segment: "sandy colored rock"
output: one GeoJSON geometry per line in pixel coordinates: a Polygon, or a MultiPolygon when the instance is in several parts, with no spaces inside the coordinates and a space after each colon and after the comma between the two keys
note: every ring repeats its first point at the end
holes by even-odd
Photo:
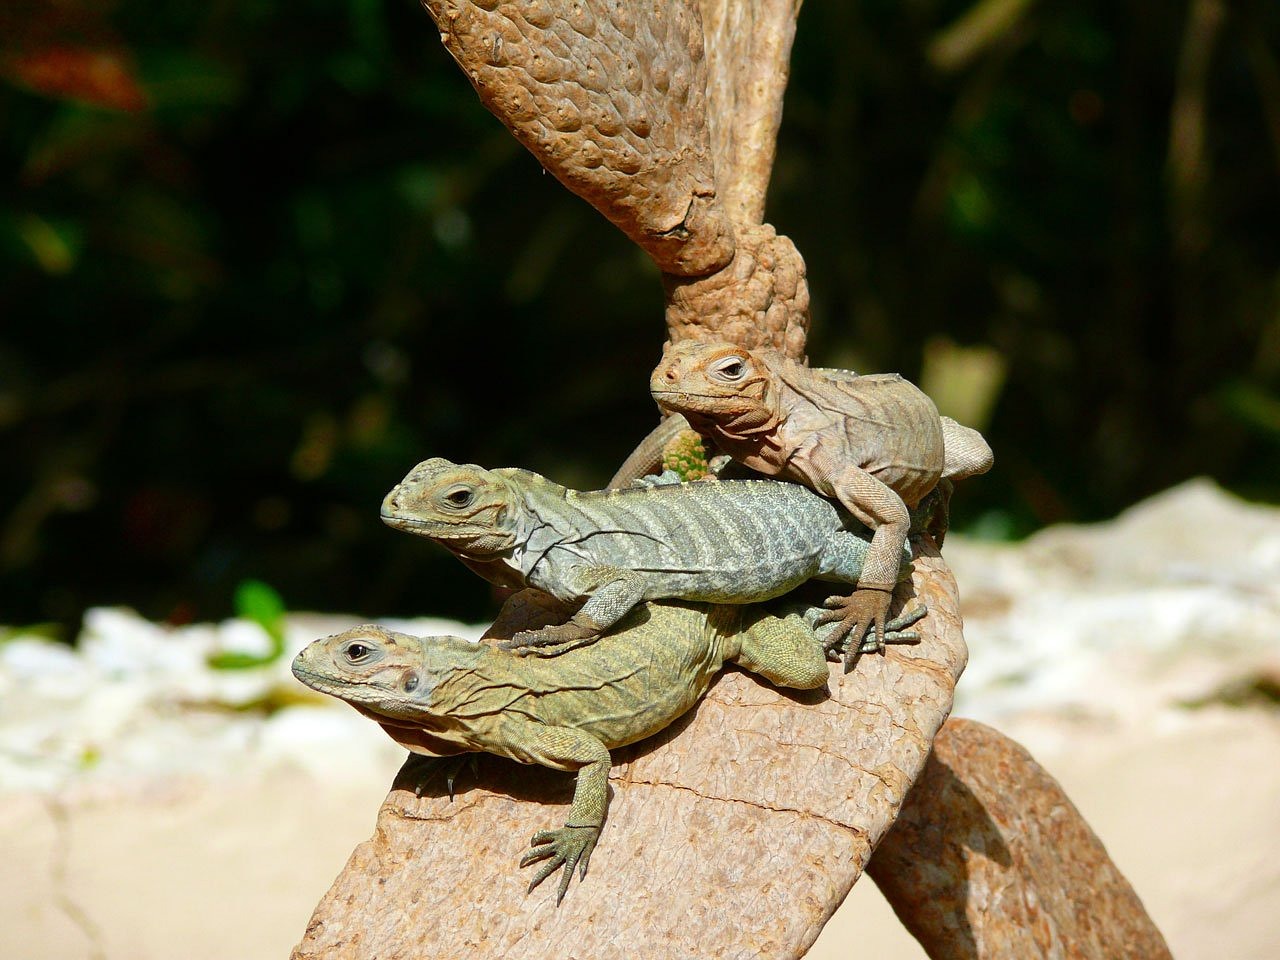
{"type": "Polygon", "coordinates": [[[727,672],[695,710],[661,736],[615,753],[610,813],[585,882],[575,882],[560,909],[546,886],[525,896],[529,873],[515,865],[534,831],[562,824],[572,792],[572,777],[483,756],[477,782],[467,779],[453,803],[434,782],[415,798],[413,776],[404,770],[384,803],[373,839],[361,844],[316,911],[295,958],[462,956],[516,958],[681,958],[706,955],[711,944],[720,958],[800,957],[852,886],[924,764],[931,739],[949,711],[953,687],[966,659],[953,579],[935,552],[918,560],[912,591],[929,606],[921,644],[863,658],[854,673],[843,678],[834,664],[828,691],[786,694],[737,671],[727,672]]]}
{"type": "Polygon", "coordinates": [[[897,914],[933,960],[977,960],[981,958],[1082,958],[1152,960],[1170,957],[1169,950],[1134,891],[1109,858],[1108,853],[1055,780],[1018,744],[979,722],[952,719],[940,730],[927,766],[867,870],[897,914]]]}

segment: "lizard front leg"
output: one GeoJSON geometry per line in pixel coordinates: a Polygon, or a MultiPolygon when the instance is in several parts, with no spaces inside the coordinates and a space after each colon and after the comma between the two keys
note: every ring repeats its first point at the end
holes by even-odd
{"type": "Polygon", "coordinates": [[[566,823],[561,829],[537,831],[530,840],[530,848],[520,859],[521,868],[545,860],[532,878],[528,888],[529,893],[556,870],[564,868],[557,890],[557,906],[563,900],[575,869],[585,878],[588,863],[599,837],[608,806],[608,777],[611,761],[608,749],[600,740],[580,730],[568,727],[548,727],[532,723],[522,723],[512,739],[512,755],[526,762],[533,762],[556,769],[578,772],[573,801],[566,823]]]}
{"type": "Polygon", "coordinates": [[[516,633],[511,639],[500,645],[505,649],[515,650],[563,645],[561,652],[582,645],[582,641],[593,641],[644,599],[644,579],[631,571],[617,567],[600,565],[574,568],[568,587],[575,593],[589,595],[587,601],[566,623],[516,633]]]}
{"type": "Polygon", "coordinates": [[[819,446],[810,451],[811,482],[817,492],[836,498],[848,511],[874,531],[855,591],[848,597],[831,597],[823,604],[830,609],[818,618],[818,624],[836,623],[826,642],[828,651],[848,638],[848,651],[858,650],[869,630],[873,630],[877,650],[884,650],[886,621],[897,579],[897,573],[910,527],[910,514],[901,496],[866,471],[856,467],[839,468],[819,446]]]}

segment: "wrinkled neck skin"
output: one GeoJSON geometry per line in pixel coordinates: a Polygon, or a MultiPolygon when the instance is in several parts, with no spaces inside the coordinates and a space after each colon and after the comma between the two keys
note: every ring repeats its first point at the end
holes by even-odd
{"type": "Polygon", "coordinates": [[[732,440],[757,440],[773,433],[786,419],[781,410],[778,392],[768,379],[760,378],[760,397],[743,397],[746,402],[742,409],[729,415],[712,416],[690,411],[683,413],[691,426],[699,433],[716,438],[722,437],[732,440]]]}
{"type": "Polygon", "coordinates": [[[520,491],[508,484],[501,521],[494,530],[463,537],[456,536],[440,542],[458,556],[471,560],[482,562],[508,562],[514,552],[518,552],[527,541],[530,529],[536,521],[530,514],[520,491]]]}

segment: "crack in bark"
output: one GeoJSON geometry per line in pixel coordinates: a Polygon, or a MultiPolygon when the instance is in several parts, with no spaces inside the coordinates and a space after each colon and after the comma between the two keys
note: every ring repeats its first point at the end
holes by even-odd
{"type": "Polygon", "coordinates": [[[733,797],[704,793],[692,787],[663,780],[631,779],[630,784],[652,787],[665,787],[690,793],[702,799],[727,803],[735,803],[758,809],[782,813],[788,813],[830,824],[834,827],[851,833],[860,838],[869,842],[870,838],[866,830],[855,825],[839,821],[812,811],[794,807],[769,804],[738,797],[733,797]]]}
{"type": "MultiPolygon", "coordinates": [[[[744,798],[705,793],[693,787],[659,779],[637,779],[633,777],[610,777],[611,781],[630,786],[663,787],[686,792],[706,800],[738,804],[779,813],[789,813],[827,823],[869,841],[869,833],[863,828],[797,807],[777,805],[759,802],[744,798]]],[[[448,823],[461,814],[494,801],[508,799],[498,793],[487,793],[466,804],[459,804],[456,809],[448,809],[443,813],[419,813],[404,806],[392,806],[392,812],[403,819],[418,822],[448,823]]],[[[857,767],[850,763],[851,768],[864,772],[892,788],[881,775],[857,767]]],[[[559,804],[542,804],[546,806],[570,806],[570,801],[559,804]]]]}

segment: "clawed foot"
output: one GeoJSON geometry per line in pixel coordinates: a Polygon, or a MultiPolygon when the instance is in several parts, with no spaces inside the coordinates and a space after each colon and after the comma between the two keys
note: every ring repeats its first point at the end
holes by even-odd
{"type": "Polygon", "coordinates": [[[845,597],[829,597],[823,603],[828,610],[817,617],[815,627],[830,623],[835,625],[823,646],[829,651],[846,642],[849,650],[860,649],[866,636],[873,631],[877,651],[883,651],[885,623],[893,595],[893,586],[859,585],[852,595],[845,597]]]}
{"type": "Polygon", "coordinates": [[[560,829],[539,831],[531,838],[531,847],[522,857],[519,864],[522,868],[540,860],[549,860],[538,869],[530,883],[526,893],[531,892],[545,879],[563,866],[564,871],[559,884],[557,896],[557,906],[561,903],[569,886],[575,867],[579,867],[581,878],[585,878],[588,862],[598,839],[601,828],[594,826],[566,826],[560,829]]]}
{"type": "Polygon", "coordinates": [[[594,642],[599,636],[598,631],[570,622],[564,624],[549,626],[536,630],[519,631],[509,640],[498,643],[499,648],[525,656],[532,654],[540,656],[555,656],[572,649],[594,642]]]}
{"type": "MultiPolygon", "coordinates": [[[[927,606],[921,605],[884,624],[883,640],[864,630],[864,636],[859,644],[845,643],[844,638],[837,636],[838,627],[823,644],[829,660],[844,659],[846,674],[852,671],[860,656],[865,653],[883,652],[886,644],[914,644],[920,641],[920,633],[908,629],[927,614],[927,606]]],[[[822,620],[825,614],[819,616],[819,622],[831,622],[822,620]]],[[[838,602],[843,598],[830,598],[838,602]]]]}

